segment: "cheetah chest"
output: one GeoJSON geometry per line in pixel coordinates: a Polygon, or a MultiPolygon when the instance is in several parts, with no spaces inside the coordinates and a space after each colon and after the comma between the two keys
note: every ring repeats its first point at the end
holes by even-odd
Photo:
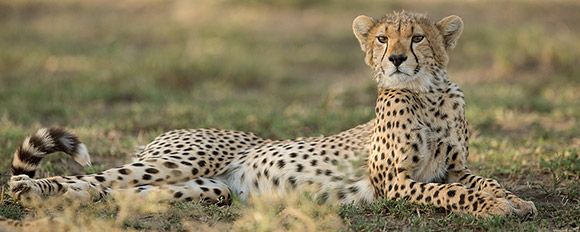
{"type": "Polygon", "coordinates": [[[448,170],[454,168],[450,165],[447,150],[449,145],[454,146],[465,146],[467,138],[465,127],[464,110],[464,102],[461,92],[452,91],[437,97],[426,95],[422,102],[427,106],[422,114],[419,114],[419,118],[425,126],[427,138],[427,152],[420,153],[419,160],[412,170],[411,175],[415,180],[423,182],[441,182],[446,178],[448,170]]]}

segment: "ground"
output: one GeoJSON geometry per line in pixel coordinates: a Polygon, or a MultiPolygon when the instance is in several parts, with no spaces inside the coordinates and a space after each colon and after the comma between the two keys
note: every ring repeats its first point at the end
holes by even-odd
{"type": "Polygon", "coordinates": [[[89,229],[96,226],[137,230],[149,229],[164,230],[299,230],[303,229],[372,231],[409,229],[452,230],[541,230],[578,229],[580,225],[580,80],[580,45],[577,41],[580,4],[574,1],[543,2],[534,0],[513,2],[402,2],[368,1],[361,3],[328,0],[320,1],[250,1],[244,4],[233,1],[114,1],[80,2],[0,1],[0,160],[0,187],[0,216],[18,219],[32,219],[50,215],[65,219],[63,227],[89,229]],[[466,115],[473,132],[469,165],[478,174],[496,178],[517,195],[535,202],[540,214],[535,219],[495,218],[484,220],[402,202],[380,201],[367,206],[318,206],[308,195],[298,194],[282,199],[270,195],[250,202],[250,207],[239,203],[222,207],[188,203],[145,208],[107,199],[88,205],[60,208],[56,206],[24,207],[9,198],[6,191],[11,155],[23,138],[43,126],[63,125],[80,136],[92,154],[94,166],[85,170],[61,153],[44,160],[37,177],[66,174],[94,173],[129,161],[131,151],[169,129],[208,127],[252,131],[263,137],[279,139],[335,133],[367,121],[374,115],[375,87],[351,28],[352,19],[361,14],[377,17],[401,8],[426,13],[435,20],[454,13],[464,19],[465,31],[450,58],[449,77],[464,89],[467,105],[466,115]]]}

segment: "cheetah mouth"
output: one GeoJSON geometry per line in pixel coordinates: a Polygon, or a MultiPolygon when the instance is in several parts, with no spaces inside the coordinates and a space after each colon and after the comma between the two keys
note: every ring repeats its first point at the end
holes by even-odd
{"type": "Polygon", "coordinates": [[[401,77],[401,75],[410,76],[412,76],[407,73],[402,71],[397,68],[397,69],[390,74],[388,75],[391,77],[401,77]]]}

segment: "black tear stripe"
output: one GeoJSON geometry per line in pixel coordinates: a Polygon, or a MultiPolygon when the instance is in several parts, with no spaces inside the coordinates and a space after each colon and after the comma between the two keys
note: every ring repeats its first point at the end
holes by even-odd
{"type": "Polygon", "coordinates": [[[381,63],[382,63],[386,54],[388,49],[388,45],[387,44],[381,59],[381,63]]]}
{"type": "MultiPolygon", "coordinates": [[[[388,40],[387,38],[387,43],[385,43],[385,49],[381,59],[381,63],[382,63],[387,52],[388,48],[388,40]]],[[[386,28],[385,26],[385,33],[388,29],[387,26],[386,28]]],[[[375,42],[376,44],[376,39],[375,42]]]]}
{"type": "MultiPolygon", "coordinates": [[[[415,53],[413,49],[413,42],[411,38],[410,48],[411,52],[413,55],[417,64],[417,65],[414,71],[414,74],[417,74],[420,69],[420,64],[419,66],[418,58],[415,53]]],[[[412,26],[411,31],[413,32],[414,30],[414,26],[412,26]]]]}

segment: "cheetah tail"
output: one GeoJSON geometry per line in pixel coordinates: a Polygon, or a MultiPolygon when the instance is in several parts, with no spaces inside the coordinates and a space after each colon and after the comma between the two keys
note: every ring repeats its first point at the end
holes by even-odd
{"type": "Polygon", "coordinates": [[[63,129],[63,128],[54,127],[49,129],[43,128],[37,131],[36,134],[26,138],[20,147],[15,151],[13,160],[11,170],[13,176],[24,174],[33,178],[41,160],[47,155],[51,153],[61,151],[71,156],[78,163],[84,166],[90,166],[91,164],[89,155],[86,146],[74,135],[63,129]]]}

